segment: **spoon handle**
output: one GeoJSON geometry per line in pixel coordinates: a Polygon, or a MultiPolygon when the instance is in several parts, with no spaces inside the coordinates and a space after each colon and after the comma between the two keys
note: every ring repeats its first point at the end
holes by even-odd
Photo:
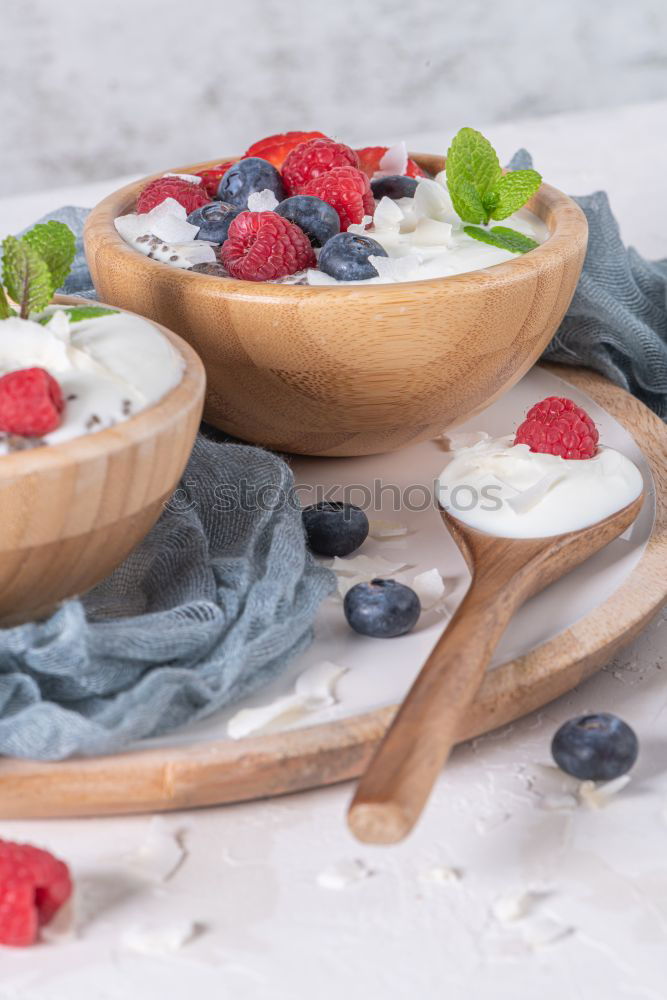
{"type": "Polygon", "coordinates": [[[475,697],[495,647],[521,599],[517,588],[499,585],[496,573],[491,578],[475,576],[466,596],[424,665],[359,783],[348,814],[349,827],[358,839],[370,843],[394,843],[406,836],[420,815],[434,783],[456,740],[460,719],[475,697]]]}

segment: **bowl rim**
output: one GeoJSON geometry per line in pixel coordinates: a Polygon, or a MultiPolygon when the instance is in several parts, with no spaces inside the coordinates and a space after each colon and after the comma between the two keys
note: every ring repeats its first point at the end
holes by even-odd
{"type": "MultiPolygon", "coordinates": [[[[74,463],[96,460],[123,450],[128,446],[148,439],[159,429],[163,428],[192,406],[203,402],[206,379],[204,366],[199,356],[187,342],[166,327],[134,312],[113,306],[114,310],[132,315],[149,323],[162,333],[185,361],[182,379],[158,401],[129,418],[101,431],[83,434],[63,442],[0,455],[0,484],[6,480],[36,473],[60,470],[74,463]]],[[[81,296],[55,295],[50,304],[68,306],[105,304],[81,296]]]]}
{"type": "MultiPolygon", "coordinates": [[[[343,298],[357,294],[395,295],[398,290],[414,291],[418,289],[442,288],[443,283],[454,290],[463,284],[469,293],[472,287],[482,287],[536,275],[542,268],[550,265],[554,255],[567,259],[577,255],[587,245],[588,227],[586,216],[576,202],[558,189],[544,182],[525,206],[545,222],[550,231],[546,240],[536,248],[511,260],[454,275],[408,281],[366,285],[347,284],[342,286],[322,285],[315,286],[253,281],[215,276],[173,267],[167,263],[149,258],[124,241],[115,228],[114,218],[127,213],[142,188],[151,181],[168,173],[185,174],[207,169],[227,160],[234,161],[239,157],[226,156],[157,172],[134,181],[111,193],[94,207],[87,218],[84,229],[84,242],[88,253],[93,230],[98,230],[97,238],[101,239],[107,248],[122,255],[131,255],[137,270],[145,275],[147,281],[156,276],[170,274],[173,280],[185,283],[196,281],[201,292],[215,292],[229,298],[274,299],[284,301],[316,301],[319,296],[335,294],[343,298]]],[[[434,174],[444,168],[445,158],[434,154],[409,152],[409,156],[434,174]]]]}

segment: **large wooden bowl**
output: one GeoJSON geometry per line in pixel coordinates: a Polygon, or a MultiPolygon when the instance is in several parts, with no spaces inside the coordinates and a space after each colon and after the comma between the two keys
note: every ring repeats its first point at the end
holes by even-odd
{"type": "MultiPolygon", "coordinates": [[[[88,261],[98,293],[103,301],[138,312],[177,331],[202,356],[207,372],[206,420],[234,436],[279,450],[304,454],[342,456],[385,452],[432,437],[483,408],[512,385],[529,369],[549,342],[571,301],[583,262],[587,240],[587,224],[584,214],[570,198],[545,183],[529,205],[551,230],[546,242],[530,253],[480,271],[445,278],[386,285],[330,287],[309,287],[245,282],[178,270],[140,255],[118,236],[113,219],[132,210],[138,193],[151,178],[145,178],[110,195],[95,208],[88,219],[84,236],[88,261]]],[[[442,158],[416,154],[415,158],[433,174],[444,167],[442,158]]],[[[190,173],[211,164],[198,164],[176,170],[190,173]]]]}
{"type": "MultiPolygon", "coordinates": [[[[156,522],[164,502],[178,482],[191,451],[201,416],[205,385],[204,369],[194,350],[168,330],[160,329],[186,360],[183,380],[155,405],[112,428],[63,443],[0,457],[0,623],[4,626],[45,616],[64,598],[87,591],[116,568],[156,522]]],[[[73,304],[82,300],[59,297],[57,301],[73,304]]]]}

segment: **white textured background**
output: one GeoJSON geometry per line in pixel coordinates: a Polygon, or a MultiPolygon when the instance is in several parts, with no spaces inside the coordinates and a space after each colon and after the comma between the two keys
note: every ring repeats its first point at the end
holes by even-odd
{"type": "Polygon", "coordinates": [[[429,130],[453,131],[463,124],[478,125],[566,110],[611,106],[667,96],[667,2],[663,0],[566,0],[533,4],[520,0],[339,0],[115,0],[103,4],[85,0],[0,0],[0,120],[3,124],[0,148],[0,183],[4,194],[155,169],[239,151],[261,135],[292,128],[317,128],[353,142],[387,141],[429,130]]]}

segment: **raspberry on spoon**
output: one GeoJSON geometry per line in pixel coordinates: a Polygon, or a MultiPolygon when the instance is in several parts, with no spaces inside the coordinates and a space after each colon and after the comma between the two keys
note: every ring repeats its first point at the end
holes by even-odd
{"type": "Polygon", "coordinates": [[[568,460],[591,459],[597,454],[599,434],[594,422],[584,409],[578,406],[569,398],[552,396],[546,398],[532,407],[516,432],[514,444],[527,444],[532,452],[556,455],[568,460]]]}

